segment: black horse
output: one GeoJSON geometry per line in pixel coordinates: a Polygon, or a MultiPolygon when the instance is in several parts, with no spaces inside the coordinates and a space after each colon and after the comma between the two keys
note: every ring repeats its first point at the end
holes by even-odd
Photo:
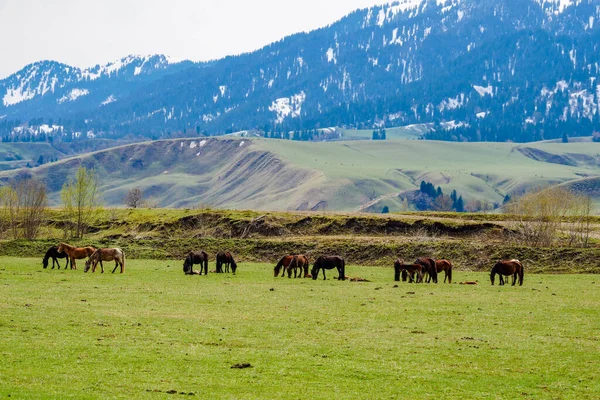
{"type": "Polygon", "coordinates": [[[423,278],[425,275],[429,275],[427,280],[428,284],[432,279],[435,284],[438,283],[436,262],[432,258],[423,257],[415,259],[415,264],[420,264],[423,268],[423,278]]]}
{"type": "Polygon", "coordinates": [[[58,269],[60,269],[60,264],[58,260],[60,258],[66,258],[66,262],[65,269],[67,269],[69,265],[69,258],[66,253],[62,252],[58,252],[58,246],[53,246],[48,249],[43,259],[43,268],[47,268],[48,266],[48,261],[51,257],[53,261],[53,265],[51,269],[55,269],[55,262],[58,266],[58,269]]]}
{"type": "Polygon", "coordinates": [[[186,275],[190,275],[194,274],[193,267],[194,264],[200,264],[200,268],[199,275],[202,275],[203,271],[205,275],[208,275],[208,254],[203,250],[197,252],[191,251],[186,256],[183,266],[183,270],[186,275]]]}
{"type": "Polygon", "coordinates": [[[343,258],[338,256],[319,256],[316,260],[311,271],[312,279],[316,280],[318,276],[319,270],[323,270],[324,281],[326,279],[325,272],[326,269],[330,269],[337,268],[339,275],[337,280],[345,280],[345,262],[343,258]]]}
{"type": "Polygon", "coordinates": [[[233,257],[230,252],[226,251],[218,251],[216,258],[216,272],[218,273],[229,272],[231,264],[231,271],[234,275],[236,273],[237,265],[233,257]],[[223,270],[223,265],[225,267],[223,270]]]}

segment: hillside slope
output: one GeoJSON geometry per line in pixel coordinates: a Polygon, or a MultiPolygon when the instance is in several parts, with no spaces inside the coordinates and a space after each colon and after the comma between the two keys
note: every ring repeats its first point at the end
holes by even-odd
{"type": "MultiPolygon", "coordinates": [[[[400,210],[401,198],[418,189],[422,179],[441,187],[446,194],[455,189],[466,200],[482,200],[492,203],[501,203],[506,194],[519,194],[533,187],[575,182],[582,178],[598,178],[600,159],[596,145],[588,142],[568,143],[535,143],[524,145],[508,143],[453,143],[397,140],[318,143],[242,138],[214,139],[200,140],[182,139],[139,143],[86,154],[35,168],[0,172],[0,183],[6,183],[15,177],[34,176],[46,182],[52,203],[59,204],[61,187],[80,165],[97,170],[101,180],[103,196],[107,205],[121,205],[127,190],[137,187],[143,189],[144,197],[161,207],[189,207],[208,206],[238,209],[279,210],[357,210],[381,211],[382,205],[388,205],[391,211],[400,210]]],[[[577,185],[585,189],[590,185],[577,185]]],[[[595,197],[598,191],[590,190],[595,197]]]]}

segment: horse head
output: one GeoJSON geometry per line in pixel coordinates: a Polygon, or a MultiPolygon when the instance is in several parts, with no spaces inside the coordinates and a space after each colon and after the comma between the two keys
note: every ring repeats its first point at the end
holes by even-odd
{"type": "Polygon", "coordinates": [[[311,270],[311,276],[313,280],[316,280],[318,276],[319,269],[321,268],[322,257],[319,257],[315,262],[311,270]]]}
{"type": "Polygon", "coordinates": [[[237,265],[234,259],[233,258],[232,256],[231,259],[231,266],[232,274],[235,274],[236,273],[237,265]]]}
{"type": "Polygon", "coordinates": [[[92,262],[91,258],[88,258],[88,260],[86,260],[85,264],[84,273],[89,271],[88,270],[90,269],[92,262]]]}
{"type": "Polygon", "coordinates": [[[279,274],[282,266],[280,265],[282,264],[277,264],[274,268],[274,277],[278,277],[279,274]]]}
{"type": "MultiPolygon", "coordinates": [[[[491,285],[494,285],[496,270],[496,266],[494,266],[491,271],[490,276],[491,285]]],[[[502,277],[500,274],[500,279],[502,279],[502,277]]]]}
{"type": "Polygon", "coordinates": [[[57,250],[59,253],[63,253],[64,251],[65,245],[64,243],[60,243],[60,245],[59,245],[57,250]]]}

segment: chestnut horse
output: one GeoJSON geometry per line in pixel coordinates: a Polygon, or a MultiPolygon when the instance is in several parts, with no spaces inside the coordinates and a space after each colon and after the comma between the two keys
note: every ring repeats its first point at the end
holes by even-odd
{"type": "MultiPolygon", "coordinates": [[[[452,272],[453,266],[451,262],[448,260],[442,259],[440,260],[435,260],[436,268],[436,273],[441,273],[443,270],[445,273],[444,284],[448,279],[448,283],[452,283],[452,272]]],[[[428,282],[429,284],[429,279],[428,282]]]]}
{"type": "Polygon", "coordinates": [[[91,265],[93,274],[99,261],[101,268],[101,274],[104,270],[102,261],[115,261],[115,267],[112,271],[113,274],[120,265],[120,273],[124,273],[125,263],[125,256],[123,251],[119,248],[102,248],[96,250],[89,258],[86,262],[84,272],[87,272],[91,265]]]}
{"type": "Polygon", "coordinates": [[[400,277],[402,273],[402,281],[406,282],[408,277],[410,277],[409,282],[414,282],[414,275],[417,274],[416,283],[423,283],[423,266],[420,264],[405,264],[403,259],[397,259],[394,263],[395,281],[400,281],[400,277]]]}
{"type": "Polygon", "coordinates": [[[282,273],[281,277],[285,277],[285,272],[288,267],[292,261],[294,257],[294,255],[287,255],[282,257],[274,268],[274,277],[278,277],[279,276],[279,272],[282,271],[282,273]]]}
{"type": "Polygon", "coordinates": [[[60,264],[58,260],[60,258],[66,258],[66,263],[65,268],[66,270],[69,265],[69,259],[66,253],[62,252],[58,252],[58,246],[53,246],[48,249],[43,259],[43,267],[44,269],[48,267],[48,261],[51,257],[53,261],[53,265],[51,269],[55,269],[55,262],[58,266],[58,269],[60,269],[60,264]]]}
{"type": "Polygon", "coordinates": [[[315,262],[311,271],[312,280],[316,280],[318,276],[319,270],[323,270],[324,281],[326,279],[325,272],[326,269],[330,269],[337,268],[339,275],[337,280],[345,280],[345,262],[343,258],[338,256],[319,256],[315,262]]]}
{"type": "Polygon", "coordinates": [[[309,263],[308,258],[304,255],[294,255],[287,268],[288,278],[291,278],[292,270],[294,273],[294,278],[300,278],[308,276],[308,271],[309,263]]]}
{"type": "Polygon", "coordinates": [[[437,273],[436,262],[432,258],[422,257],[416,259],[415,264],[419,264],[423,266],[423,275],[428,274],[429,276],[427,282],[429,283],[432,279],[435,284],[438,284],[437,273]]]}
{"type": "Polygon", "coordinates": [[[77,269],[75,259],[83,259],[90,256],[96,251],[96,248],[90,246],[81,248],[78,248],[65,243],[60,243],[57,250],[60,253],[66,253],[69,258],[71,262],[71,269],[77,269]]]}
{"type": "Polygon", "coordinates": [[[205,251],[201,250],[198,252],[190,251],[186,256],[183,266],[183,270],[186,275],[190,275],[194,274],[193,267],[194,264],[200,264],[199,276],[203,274],[203,270],[205,275],[208,275],[208,255],[205,251]]]}
{"type": "Polygon", "coordinates": [[[498,261],[492,269],[490,276],[491,284],[494,285],[495,276],[497,273],[500,277],[500,285],[504,285],[503,275],[508,277],[508,276],[512,275],[513,277],[512,287],[516,284],[517,278],[519,279],[519,285],[523,285],[524,269],[522,263],[518,260],[514,259],[512,260],[506,260],[498,261]]]}
{"type": "Polygon", "coordinates": [[[216,258],[216,272],[219,273],[228,272],[231,264],[231,270],[234,275],[237,269],[237,265],[233,257],[230,252],[226,251],[218,251],[216,258]],[[225,265],[225,269],[223,269],[223,265],[225,265]]]}

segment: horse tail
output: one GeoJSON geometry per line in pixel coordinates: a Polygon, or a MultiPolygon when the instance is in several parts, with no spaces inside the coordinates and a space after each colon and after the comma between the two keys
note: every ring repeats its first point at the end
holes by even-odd
{"type": "Polygon", "coordinates": [[[453,266],[451,262],[449,262],[449,265],[447,271],[448,283],[452,283],[452,274],[453,266]]]}
{"type": "Polygon", "coordinates": [[[521,266],[520,270],[519,279],[519,285],[521,285],[523,284],[524,274],[524,268],[521,262],[519,262],[520,266],[521,266]]]}

